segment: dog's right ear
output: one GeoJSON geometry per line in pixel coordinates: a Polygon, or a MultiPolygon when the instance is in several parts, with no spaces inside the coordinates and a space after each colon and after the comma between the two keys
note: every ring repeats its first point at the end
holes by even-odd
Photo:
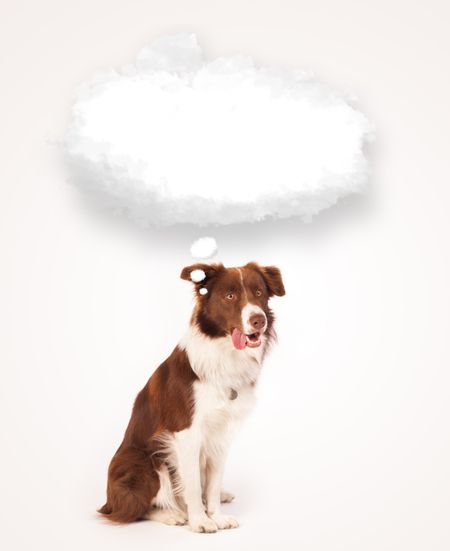
{"type": "Polygon", "coordinates": [[[224,268],[223,264],[216,264],[196,263],[189,266],[184,267],[180,275],[181,279],[194,282],[195,283],[203,284],[207,282],[212,278],[224,268]],[[201,276],[204,274],[204,277],[201,276]]]}

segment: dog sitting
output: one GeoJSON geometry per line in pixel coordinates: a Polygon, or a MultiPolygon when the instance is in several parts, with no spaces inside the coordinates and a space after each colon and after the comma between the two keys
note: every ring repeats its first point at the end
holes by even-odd
{"type": "Polygon", "coordinates": [[[110,520],[125,523],[143,519],[157,520],[171,525],[188,524],[194,532],[215,532],[219,529],[235,528],[239,525],[234,518],[221,512],[221,502],[233,500],[233,495],[220,492],[226,456],[232,435],[255,402],[255,388],[264,358],[274,338],[274,316],[268,305],[269,297],[285,295],[285,291],[280,271],[274,266],[264,267],[252,262],[238,268],[227,268],[220,264],[197,263],[182,269],[181,278],[193,282],[196,302],[188,330],[168,358],[159,366],[135,400],[132,414],[122,443],[111,461],[108,472],[107,503],[98,511],[110,520]]]}

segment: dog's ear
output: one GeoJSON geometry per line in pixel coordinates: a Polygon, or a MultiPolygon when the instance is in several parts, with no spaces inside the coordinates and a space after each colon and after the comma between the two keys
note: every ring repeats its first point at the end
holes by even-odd
{"type": "Polygon", "coordinates": [[[224,269],[223,264],[218,264],[196,263],[189,266],[183,268],[180,275],[181,279],[201,284],[205,283],[210,280],[222,270],[224,269]],[[202,272],[204,273],[204,277],[202,277],[202,272]]]}
{"type": "Polygon", "coordinates": [[[274,266],[261,266],[255,262],[252,262],[246,265],[249,267],[255,269],[260,273],[264,280],[266,284],[267,288],[269,292],[269,296],[285,296],[285,290],[282,278],[281,273],[278,267],[274,266]]]}

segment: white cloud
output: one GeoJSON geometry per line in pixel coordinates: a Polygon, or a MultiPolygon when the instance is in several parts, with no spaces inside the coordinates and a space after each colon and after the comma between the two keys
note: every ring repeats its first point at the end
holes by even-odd
{"type": "Polygon", "coordinates": [[[208,259],[212,258],[216,253],[217,255],[218,247],[215,238],[211,237],[202,237],[193,242],[190,248],[190,252],[193,257],[197,259],[208,259]]]}
{"type": "Polygon", "coordinates": [[[203,281],[206,277],[206,275],[204,271],[200,269],[195,269],[190,273],[190,277],[193,282],[199,282],[203,281]]]}
{"type": "Polygon", "coordinates": [[[83,87],[74,105],[66,142],[72,180],[108,207],[121,212],[143,225],[168,225],[182,223],[202,225],[260,221],[267,218],[282,218],[296,215],[306,220],[346,195],[363,192],[367,184],[368,164],[362,148],[371,134],[371,127],[365,116],[352,106],[343,96],[301,72],[255,66],[250,57],[240,56],[206,61],[193,33],[162,37],[140,52],[132,65],[99,76],[83,87]]]}

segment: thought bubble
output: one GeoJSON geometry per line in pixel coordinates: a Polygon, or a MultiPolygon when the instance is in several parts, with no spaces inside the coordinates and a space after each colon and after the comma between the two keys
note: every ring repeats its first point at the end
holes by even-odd
{"type": "Polygon", "coordinates": [[[159,38],[142,50],[131,65],[98,76],[82,87],[73,107],[65,144],[71,169],[70,179],[101,204],[125,215],[142,225],[168,225],[187,223],[199,225],[223,225],[297,216],[306,221],[344,196],[364,192],[368,178],[368,162],[363,148],[372,134],[371,123],[345,97],[301,71],[257,66],[248,56],[221,57],[210,61],[205,58],[194,34],[183,34],[159,38]]]}
{"type": "Polygon", "coordinates": [[[218,249],[217,243],[214,237],[201,237],[191,244],[190,251],[191,255],[196,259],[209,259],[213,257],[217,253],[218,249]]]}

